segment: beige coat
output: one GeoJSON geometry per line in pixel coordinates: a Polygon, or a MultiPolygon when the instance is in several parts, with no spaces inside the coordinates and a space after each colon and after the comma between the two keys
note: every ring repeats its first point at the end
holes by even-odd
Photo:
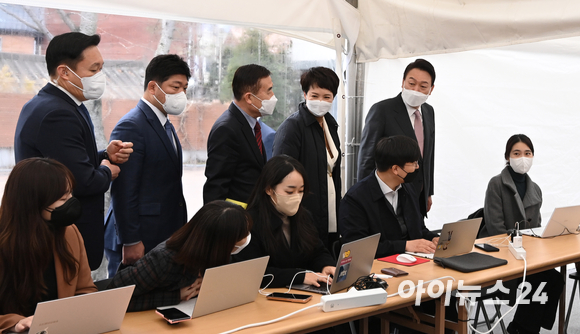
{"type": "MultiPolygon", "coordinates": [[[[63,276],[64,272],[59,257],[54,252],[55,265],[58,293],[58,298],[64,298],[87,293],[95,292],[98,290],[93,283],[82,236],[74,224],[66,228],[65,237],[69,245],[72,255],[79,261],[80,265],[78,275],[74,277],[70,284],[66,282],[63,276]]],[[[0,316],[0,332],[3,332],[13,326],[25,317],[18,314],[6,314],[0,316]]]]}

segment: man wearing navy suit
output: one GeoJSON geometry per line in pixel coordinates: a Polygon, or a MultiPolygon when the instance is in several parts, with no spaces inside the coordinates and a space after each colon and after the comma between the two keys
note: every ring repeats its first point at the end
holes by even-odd
{"type": "Polygon", "coordinates": [[[345,243],[360,239],[381,232],[379,243],[375,257],[383,257],[408,251],[426,253],[434,253],[439,237],[426,228],[412,182],[420,169],[417,162],[420,157],[420,150],[416,141],[406,136],[400,135],[381,139],[376,146],[374,158],[376,165],[376,170],[348,190],[340,204],[338,227],[345,243]]]}
{"type": "Polygon", "coordinates": [[[434,89],[435,71],[431,63],[422,59],[417,59],[406,67],[403,78],[402,87],[402,92],[395,97],[378,102],[371,107],[366,118],[361,140],[358,164],[358,180],[360,181],[375,169],[375,162],[373,158],[376,143],[382,138],[397,135],[404,135],[414,139],[419,143],[421,154],[419,161],[420,168],[417,177],[413,183],[419,202],[421,213],[426,216],[431,207],[432,201],[434,177],[434,154],[435,132],[434,111],[432,107],[425,102],[434,89]]]}
{"type": "Polygon", "coordinates": [[[174,128],[169,120],[167,115],[179,115],[185,110],[187,101],[185,94],[190,76],[190,68],[178,55],[159,55],[152,59],[146,69],[143,96],[135,108],[122,117],[115,127],[111,135],[111,139],[126,138],[134,143],[134,151],[130,159],[123,167],[124,172],[113,182],[111,190],[112,205],[107,216],[106,229],[105,251],[109,260],[109,278],[114,275],[120,262],[127,266],[133,264],[149,251],[165,240],[186,223],[187,215],[182,185],[182,149],[174,128]]]}
{"type": "Polygon", "coordinates": [[[262,140],[262,133],[260,124],[257,120],[259,116],[269,115],[273,113],[277,100],[273,92],[273,85],[269,70],[259,65],[252,64],[239,67],[234,74],[232,85],[234,100],[226,111],[216,120],[209,134],[207,146],[208,159],[206,163],[205,174],[207,178],[203,191],[204,203],[219,200],[231,199],[239,202],[246,203],[266,161],[266,150],[262,140]]]}
{"type": "Polygon", "coordinates": [[[120,171],[118,165],[127,161],[132,151],[132,143],[119,140],[111,141],[106,150],[98,151],[95,140],[93,124],[83,101],[100,98],[105,89],[106,79],[102,71],[103,59],[97,47],[100,41],[99,35],[88,36],[82,33],[72,32],[53,37],[46,50],[46,64],[51,81],[41,89],[37,95],[24,105],[18,120],[14,139],[15,158],[16,162],[32,157],[46,157],[55,159],[64,164],[74,175],[77,184],[72,194],[78,198],[82,206],[82,215],[76,224],[83,238],[90,267],[93,271],[99,267],[103,257],[104,235],[103,225],[104,217],[104,194],[109,188],[110,182],[118,176],[120,171]]]}

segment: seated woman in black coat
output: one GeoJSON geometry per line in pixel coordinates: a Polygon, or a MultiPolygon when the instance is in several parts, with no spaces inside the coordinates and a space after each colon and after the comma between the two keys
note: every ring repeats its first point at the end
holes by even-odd
{"type": "Polygon", "coordinates": [[[189,221],[168,239],[150,251],[133,265],[118,271],[109,285],[109,289],[135,284],[135,289],[128,307],[128,311],[139,311],[153,309],[157,307],[177,304],[181,301],[186,301],[198,295],[204,274],[206,269],[224,265],[229,263],[232,255],[245,247],[250,236],[251,222],[248,213],[239,206],[235,204],[223,201],[213,201],[203,206],[189,221]]]}
{"type": "MultiPolygon", "coordinates": [[[[270,258],[266,272],[274,276],[273,280],[269,287],[282,287],[290,284],[294,277],[293,284],[310,284],[318,287],[320,282],[325,282],[330,274],[334,274],[335,266],[335,261],[319,238],[310,213],[301,205],[303,195],[308,193],[308,184],[303,166],[294,158],[284,155],[280,155],[270,159],[265,166],[249,199],[248,211],[253,219],[252,236],[250,243],[245,249],[235,256],[235,260],[240,261],[269,255],[270,258]],[[305,270],[310,270],[316,273],[295,274],[305,270]]],[[[265,277],[263,285],[270,282],[271,278],[265,277]]]]}

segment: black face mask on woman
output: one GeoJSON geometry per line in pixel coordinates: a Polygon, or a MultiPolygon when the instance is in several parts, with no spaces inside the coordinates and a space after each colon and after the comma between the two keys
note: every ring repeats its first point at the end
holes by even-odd
{"type": "Polygon", "coordinates": [[[56,208],[51,211],[51,219],[48,223],[55,227],[65,227],[70,225],[76,222],[80,218],[82,211],[81,203],[77,198],[71,197],[62,205],[56,208]]]}

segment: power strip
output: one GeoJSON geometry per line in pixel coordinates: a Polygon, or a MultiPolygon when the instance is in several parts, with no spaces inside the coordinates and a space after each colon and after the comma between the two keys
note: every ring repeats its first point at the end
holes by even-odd
{"type": "Polygon", "coordinates": [[[388,293],[384,289],[378,288],[358,291],[353,288],[354,291],[343,293],[323,296],[321,297],[322,309],[324,312],[328,312],[353,308],[382,304],[386,302],[388,293]]]}
{"type": "Polygon", "coordinates": [[[522,260],[526,257],[526,252],[524,248],[522,247],[514,247],[512,243],[510,242],[508,246],[510,251],[515,258],[515,259],[522,260]]]}

